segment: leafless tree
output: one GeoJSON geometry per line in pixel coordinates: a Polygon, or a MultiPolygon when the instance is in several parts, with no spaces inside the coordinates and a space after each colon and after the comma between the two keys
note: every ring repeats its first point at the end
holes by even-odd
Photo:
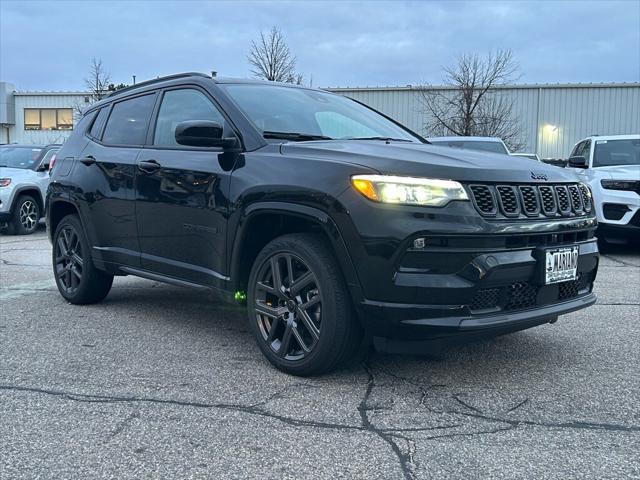
{"type": "Polygon", "coordinates": [[[514,60],[511,50],[500,50],[494,54],[490,53],[484,59],[477,54],[466,54],[459,57],[455,66],[444,68],[445,76],[444,84],[449,88],[435,88],[426,85],[420,88],[421,101],[425,111],[432,119],[424,126],[429,135],[487,136],[501,137],[511,150],[515,151],[521,148],[521,126],[513,111],[513,102],[505,95],[496,90],[500,87],[518,80],[519,67],[514,60]]]}
{"type": "Polygon", "coordinates": [[[247,58],[251,67],[251,72],[255,77],[270,81],[293,83],[302,84],[303,80],[303,75],[296,72],[296,58],[290,51],[283,34],[275,25],[267,35],[261,32],[259,41],[252,41],[252,46],[249,54],[247,58]]]}
{"type": "Polygon", "coordinates": [[[94,57],[90,65],[88,75],[84,80],[85,86],[88,92],[91,94],[93,102],[97,101],[103,98],[108,94],[109,86],[111,83],[111,77],[104,67],[101,59],[97,59],[94,57]]]}

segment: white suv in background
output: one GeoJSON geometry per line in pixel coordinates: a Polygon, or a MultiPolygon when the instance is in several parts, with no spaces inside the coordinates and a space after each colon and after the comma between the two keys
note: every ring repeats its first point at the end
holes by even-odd
{"type": "Polygon", "coordinates": [[[599,236],[612,243],[627,243],[631,241],[640,242],[640,135],[623,135],[601,136],[594,135],[578,142],[572,150],[567,167],[573,168],[590,187],[592,191],[599,225],[599,236]]]}

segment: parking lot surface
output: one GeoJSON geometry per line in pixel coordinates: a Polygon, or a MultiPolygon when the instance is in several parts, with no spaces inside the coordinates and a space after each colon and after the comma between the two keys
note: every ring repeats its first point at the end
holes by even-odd
{"type": "Polygon", "coordinates": [[[482,342],[453,346],[422,357],[382,355],[372,352],[343,370],[318,378],[295,378],[278,372],[265,361],[248,331],[244,309],[223,304],[198,292],[129,277],[116,278],[112,292],[102,304],[80,307],[68,304],[58,295],[50,269],[50,245],[43,230],[30,237],[0,236],[0,479],[66,478],[383,478],[640,478],[640,252],[620,248],[602,257],[596,289],[600,301],[592,308],[562,317],[557,323],[482,342]]]}

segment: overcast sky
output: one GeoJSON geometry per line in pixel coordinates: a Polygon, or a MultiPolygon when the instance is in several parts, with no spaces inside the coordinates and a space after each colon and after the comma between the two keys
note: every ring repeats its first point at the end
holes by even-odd
{"type": "Polygon", "coordinates": [[[218,71],[222,76],[244,77],[251,76],[246,58],[252,40],[275,25],[280,27],[298,61],[298,70],[316,86],[363,86],[441,83],[443,65],[451,64],[457,55],[466,52],[484,53],[501,48],[510,48],[521,67],[521,83],[592,82],[640,82],[640,0],[583,2],[579,1],[443,2],[242,2],[103,1],[67,2],[51,0],[44,2],[0,0],[0,80],[13,82],[19,90],[81,90],[92,57],[101,58],[115,82],[130,83],[132,74],[140,80],[183,71],[218,71]]]}

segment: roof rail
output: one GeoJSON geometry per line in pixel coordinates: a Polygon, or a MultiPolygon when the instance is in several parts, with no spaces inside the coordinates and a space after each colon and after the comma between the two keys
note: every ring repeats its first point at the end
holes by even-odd
{"type": "Polygon", "coordinates": [[[199,72],[187,72],[165,76],[145,81],[132,85],[116,90],[110,93],[106,98],[108,98],[118,94],[138,88],[143,86],[147,86],[152,84],[170,80],[193,76],[197,76],[205,78],[211,78],[210,76],[199,72]]]}

